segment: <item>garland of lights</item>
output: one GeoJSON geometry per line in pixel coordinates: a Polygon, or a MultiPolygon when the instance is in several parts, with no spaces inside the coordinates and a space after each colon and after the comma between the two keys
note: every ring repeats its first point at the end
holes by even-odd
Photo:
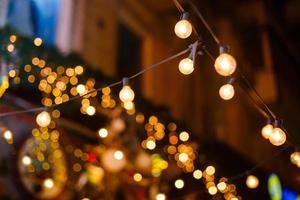
{"type": "MultiPolygon", "coordinates": [[[[57,73],[53,72],[45,66],[45,61],[37,57],[32,58],[32,64],[41,68],[41,76],[45,78],[39,82],[39,89],[48,95],[49,96],[43,98],[42,102],[44,106],[36,108],[5,113],[1,113],[0,117],[10,116],[15,114],[42,111],[36,116],[36,121],[41,129],[53,126],[52,117],[56,116],[59,111],[55,110],[50,114],[48,109],[52,109],[60,105],[80,98],[82,106],[80,110],[83,114],[94,115],[96,111],[95,107],[90,104],[89,97],[96,97],[98,90],[103,92],[101,104],[104,107],[114,107],[116,103],[110,96],[110,88],[122,84],[123,86],[119,93],[119,97],[123,106],[129,115],[135,113],[134,99],[135,95],[130,85],[130,80],[162,64],[189,52],[189,56],[180,61],[178,67],[180,72],[185,75],[191,74],[194,70],[194,65],[196,56],[199,52],[205,52],[214,62],[214,68],[219,75],[227,77],[227,83],[219,88],[219,93],[221,98],[228,101],[234,97],[234,86],[237,82],[238,77],[234,75],[237,70],[239,75],[254,92],[258,100],[265,108],[261,108],[255,100],[245,91],[250,99],[260,111],[264,113],[268,118],[266,125],[263,127],[261,133],[264,138],[269,140],[272,145],[279,146],[285,144],[287,131],[283,127],[282,120],[277,118],[268,106],[264,102],[258,93],[237,67],[237,63],[234,57],[229,54],[229,47],[221,44],[219,40],[192,1],[187,1],[205,26],[218,45],[220,52],[218,57],[215,60],[212,55],[203,45],[201,41],[195,41],[186,49],[155,64],[129,77],[125,77],[120,81],[111,84],[106,87],[95,89],[93,79],[84,84],[79,84],[75,87],[78,82],[76,75],[83,74],[83,66],[78,66],[65,70],[64,67],[57,67],[57,73]],[[67,87],[69,81],[73,86],[70,90],[72,97],[67,94],[63,94],[67,87]]],[[[219,192],[223,194],[225,199],[235,200],[241,198],[237,196],[234,184],[230,184],[231,179],[221,178],[216,185],[214,176],[215,170],[213,166],[209,166],[204,170],[195,169],[186,167],[188,162],[193,162],[193,160],[187,152],[183,151],[175,154],[180,166],[186,170],[192,172],[195,179],[200,179],[204,176],[204,181],[209,194],[214,195],[219,192]]],[[[193,32],[193,26],[189,18],[189,13],[184,10],[176,0],[174,2],[181,14],[181,18],[176,24],[174,30],[176,35],[180,38],[184,39],[189,37],[193,32]]],[[[7,74],[11,77],[13,77],[16,84],[20,78],[16,77],[17,73],[15,70],[5,71],[5,64],[2,64],[1,75],[0,98],[9,86],[9,82],[7,74]]],[[[147,149],[151,150],[155,149],[157,137],[151,135],[144,141],[144,145],[147,149]]],[[[248,175],[246,182],[247,186],[252,189],[256,188],[260,181],[253,175],[248,175]]],[[[300,168],[300,152],[298,148],[291,155],[291,162],[300,168]]],[[[7,52],[14,54],[15,50],[14,44],[18,38],[14,35],[10,35],[10,43],[6,47],[7,52]]],[[[2,135],[9,144],[13,143],[13,135],[11,131],[7,130],[2,135]]],[[[156,130],[164,130],[164,125],[158,125],[157,119],[152,118],[149,122],[150,126],[154,126],[156,130]]],[[[99,129],[99,137],[104,138],[108,135],[107,129],[99,129]]],[[[179,137],[184,143],[189,136],[187,132],[181,132],[179,137]]],[[[183,180],[179,179],[175,181],[175,187],[179,189],[184,186],[183,180]]],[[[122,152],[118,150],[114,152],[115,159],[122,160],[123,156],[122,152]]],[[[36,38],[33,43],[37,46],[42,46],[42,39],[36,38]]],[[[158,193],[156,199],[163,200],[167,197],[162,193],[158,193]]],[[[30,75],[27,80],[31,83],[35,82],[35,77],[30,75]]],[[[27,65],[23,68],[28,73],[31,69],[31,65],[27,65]]],[[[253,171],[247,170],[247,173],[243,173],[238,177],[243,177],[253,171]]],[[[140,175],[135,173],[135,178],[139,181],[140,175]]],[[[51,181],[47,179],[45,184],[49,186],[51,181]]],[[[29,159],[26,157],[23,162],[29,163],[29,159]]],[[[172,144],[168,150],[172,153],[172,144]]],[[[198,34],[194,29],[194,34],[198,34]]]]}

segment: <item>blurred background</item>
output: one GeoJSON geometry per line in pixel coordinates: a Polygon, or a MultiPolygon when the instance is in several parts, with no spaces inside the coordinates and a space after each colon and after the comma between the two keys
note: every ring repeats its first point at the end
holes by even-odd
{"type": "MultiPolygon", "coordinates": [[[[159,190],[171,199],[223,199],[222,195],[212,196],[206,193],[204,183],[192,177],[191,171],[211,165],[216,169],[217,177],[233,177],[261,163],[253,172],[260,180],[258,188],[250,190],[245,183],[247,175],[240,177],[234,181],[238,195],[245,199],[300,199],[300,169],[290,162],[290,155],[295,149],[287,148],[275,157],[273,155],[283,147],[272,146],[268,141],[263,139],[260,132],[266,121],[246,97],[244,92],[237,88],[235,96],[231,101],[223,101],[218,94],[219,89],[226,81],[215,74],[212,61],[205,55],[201,55],[197,61],[195,71],[189,76],[183,76],[178,70],[179,58],[144,74],[130,83],[136,94],[136,112],[127,115],[114,100],[106,105],[97,94],[90,96],[102,105],[96,106],[96,114],[91,117],[80,111],[80,101],[62,106],[52,112],[53,118],[57,118],[52,131],[36,129],[34,114],[30,113],[4,117],[0,120],[1,133],[8,129],[13,132],[13,142],[8,142],[2,137],[0,141],[0,199],[154,199],[159,190]],[[177,136],[182,131],[188,131],[191,142],[185,146],[193,148],[196,157],[191,167],[182,166],[184,173],[176,168],[176,158],[173,165],[169,146],[175,145],[170,136],[177,136]],[[149,140],[149,127],[144,126],[144,122],[154,126],[160,122],[165,125],[165,136],[153,151],[142,143],[149,140]],[[106,159],[112,159],[113,149],[120,149],[128,154],[127,164],[107,161],[109,166],[103,167],[106,159]],[[276,176],[281,181],[280,198],[270,195],[270,177],[276,176]],[[97,131],[104,127],[115,135],[100,140],[97,131]],[[161,173],[153,175],[154,160],[161,163],[161,173]],[[43,157],[47,153],[55,155],[55,162],[45,162],[43,157]],[[185,181],[185,186],[179,190],[173,183],[179,178],[185,181]],[[32,154],[36,155],[38,164],[32,166],[33,160],[24,158],[32,154]],[[49,142],[39,143],[39,139],[47,141],[46,131],[53,140],[49,142]],[[43,155],[32,151],[37,148],[46,149],[43,155]],[[142,175],[144,181],[136,181],[137,176],[142,175]],[[24,162],[33,167],[24,166],[24,162]],[[164,169],[165,161],[169,165],[164,169]],[[49,180],[45,177],[56,177],[49,180]],[[139,172],[137,166],[142,168],[139,172]]],[[[174,26],[181,16],[171,0],[0,0],[0,9],[1,47],[7,39],[13,43],[10,36],[13,34],[17,36],[14,54],[7,62],[9,70],[14,70],[16,74],[11,76],[11,85],[1,99],[0,111],[5,112],[39,106],[50,98],[48,93],[39,91],[42,79],[25,65],[33,66],[35,56],[47,63],[41,65],[54,67],[59,75],[58,66],[63,66],[64,71],[73,66],[78,76],[85,70],[81,78],[70,75],[68,81],[72,83],[71,78],[83,81],[92,88],[97,88],[130,75],[184,49],[195,40],[195,36],[183,41],[174,35],[174,26]],[[37,37],[42,39],[42,46],[32,44],[32,40],[37,37]]],[[[246,75],[265,101],[284,122],[286,129],[291,133],[293,142],[300,144],[300,116],[299,64],[300,32],[300,2],[296,0],[229,0],[225,1],[207,0],[194,1],[222,42],[230,45],[230,52],[237,60],[238,66],[246,75]]],[[[202,36],[204,44],[214,55],[218,55],[218,48],[186,1],[179,1],[188,12],[195,27],[202,36]]],[[[118,97],[119,88],[98,92],[98,95],[118,97]]],[[[53,104],[59,104],[58,100],[53,97],[53,104]]],[[[89,102],[96,105],[95,100],[89,102]]]]}

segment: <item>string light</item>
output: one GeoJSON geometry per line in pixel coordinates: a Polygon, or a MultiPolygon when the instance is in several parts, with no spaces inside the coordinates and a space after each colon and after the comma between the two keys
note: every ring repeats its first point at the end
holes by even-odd
{"type": "Polygon", "coordinates": [[[86,87],[82,84],[78,84],[80,85],[77,85],[76,89],[79,94],[82,95],[85,93],[86,93],[86,87]]]}
{"type": "Polygon", "coordinates": [[[108,132],[107,129],[103,128],[102,128],[100,129],[99,129],[98,133],[101,138],[105,138],[108,136],[108,132]]]}
{"type": "Polygon", "coordinates": [[[180,61],[178,66],[179,70],[182,74],[187,75],[191,74],[194,70],[194,65],[196,54],[197,49],[198,45],[198,40],[191,45],[190,44],[190,48],[191,50],[188,58],[185,58],[180,61]]]}
{"type": "Polygon", "coordinates": [[[96,111],[95,107],[93,106],[88,106],[86,110],[86,113],[90,116],[94,115],[96,111]]]}
{"type": "Polygon", "coordinates": [[[274,122],[274,128],[271,135],[270,135],[269,139],[270,143],[276,146],[280,146],[284,144],[286,140],[286,135],[284,131],[280,128],[282,125],[282,121],[278,119],[277,118],[274,122]]]}
{"type": "Polygon", "coordinates": [[[142,180],[142,175],[139,173],[135,173],[133,176],[134,181],[139,182],[142,180]]]}
{"type": "Polygon", "coordinates": [[[253,189],[257,188],[259,184],[259,181],[257,177],[253,175],[249,175],[246,180],[246,184],[248,188],[253,189]]]}
{"type": "Polygon", "coordinates": [[[300,151],[296,151],[292,153],[290,157],[290,159],[292,163],[300,168],[300,151]]]}
{"type": "Polygon", "coordinates": [[[45,188],[50,189],[54,187],[54,183],[53,179],[49,178],[48,178],[44,180],[43,184],[45,188]]]}
{"type": "Polygon", "coordinates": [[[227,184],[224,182],[219,182],[217,185],[218,190],[222,192],[223,191],[227,188],[227,184]]]}
{"type": "Polygon", "coordinates": [[[235,79],[234,78],[230,78],[227,84],[224,85],[220,87],[219,92],[220,97],[225,100],[229,100],[233,98],[235,92],[234,89],[233,85],[232,85],[235,79]]]}
{"type": "Polygon", "coordinates": [[[191,34],[193,29],[191,23],[189,21],[189,14],[188,12],[184,12],[181,16],[180,21],[177,22],[174,28],[174,31],[176,35],[180,38],[184,39],[189,37],[191,34]]]}
{"type": "Polygon", "coordinates": [[[213,176],[215,172],[215,168],[212,166],[208,166],[205,171],[207,174],[208,175],[212,176],[212,174],[213,176]]]}
{"type": "Polygon", "coordinates": [[[261,132],[262,136],[266,139],[269,139],[273,132],[274,127],[273,127],[272,123],[272,119],[268,119],[266,125],[262,128],[261,132]]]}
{"type": "Polygon", "coordinates": [[[177,189],[182,189],[184,186],[184,181],[181,179],[177,179],[174,184],[177,189]]]}
{"type": "Polygon", "coordinates": [[[166,195],[162,193],[160,193],[156,195],[156,200],[166,200],[166,195]]]}
{"type": "Polygon", "coordinates": [[[216,186],[212,185],[214,186],[210,186],[208,189],[209,194],[211,195],[215,195],[217,192],[218,191],[216,186]]]}
{"type": "Polygon", "coordinates": [[[42,111],[44,112],[39,113],[36,118],[36,120],[37,124],[41,127],[46,127],[50,124],[51,120],[51,116],[50,115],[47,111],[42,111]]]}
{"type": "Polygon", "coordinates": [[[117,160],[122,160],[124,156],[123,152],[119,150],[118,150],[114,152],[114,158],[117,160]]]}
{"type": "Polygon", "coordinates": [[[220,45],[220,54],[215,61],[215,64],[214,64],[216,72],[223,76],[229,76],[233,74],[235,72],[236,68],[236,62],[234,58],[234,57],[227,53],[229,52],[228,47],[222,45],[221,47],[220,45]]]}
{"type": "Polygon", "coordinates": [[[34,39],[34,45],[37,46],[41,46],[43,41],[42,40],[42,39],[37,37],[37,38],[34,39]]]}
{"type": "Polygon", "coordinates": [[[182,162],[187,162],[189,158],[187,154],[185,153],[180,153],[179,156],[179,160],[182,162]]]}
{"type": "Polygon", "coordinates": [[[200,170],[195,170],[193,173],[193,177],[196,179],[201,179],[202,177],[202,171],[200,170]]]}
{"type": "Polygon", "coordinates": [[[22,159],[22,163],[27,166],[31,164],[32,162],[30,157],[28,156],[24,156],[22,159]]]}
{"type": "Polygon", "coordinates": [[[134,92],[129,85],[129,79],[127,78],[123,78],[122,83],[123,81],[123,87],[119,93],[120,100],[124,103],[128,102],[132,102],[133,101],[135,96],[134,92]]]}

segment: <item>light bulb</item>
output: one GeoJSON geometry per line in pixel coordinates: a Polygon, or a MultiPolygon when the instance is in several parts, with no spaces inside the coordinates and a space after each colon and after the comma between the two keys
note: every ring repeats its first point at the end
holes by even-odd
{"type": "Polygon", "coordinates": [[[156,200],[165,200],[166,199],[166,195],[162,193],[160,193],[156,195],[156,200]]]}
{"type": "Polygon", "coordinates": [[[183,163],[187,162],[189,158],[187,154],[185,153],[180,153],[179,156],[179,161],[183,162],[183,163]]]}
{"type": "Polygon", "coordinates": [[[253,189],[257,188],[259,184],[259,181],[257,177],[253,175],[249,175],[246,180],[246,184],[248,188],[253,189]]]}
{"type": "Polygon", "coordinates": [[[119,96],[122,102],[124,103],[128,102],[132,102],[133,101],[135,96],[134,92],[129,85],[124,85],[119,94],[119,96]]]}
{"type": "Polygon", "coordinates": [[[193,173],[193,177],[196,179],[201,179],[202,177],[202,171],[200,170],[195,170],[193,173]]]}
{"type": "Polygon", "coordinates": [[[10,130],[6,130],[3,134],[3,137],[7,140],[11,140],[13,137],[13,135],[11,131],[10,130]]]}
{"type": "Polygon", "coordinates": [[[221,98],[225,100],[229,100],[233,98],[235,91],[234,92],[234,87],[230,84],[226,84],[222,86],[221,87],[219,90],[219,94],[221,98]]]}
{"type": "Polygon", "coordinates": [[[280,128],[276,127],[278,128],[274,128],[272,133],[269,138],[269,140],[271,143],[272,144],[276,146],[280,146],[284,144],[286,140],[286,135],[284,131],[280,128]]]}
{"type": "Polygon", "coordinates": [[[53,188],[54,184],[54,181],[50,178],[46,178],[48,179],[45,179],[43,183],[44,187],[49,189],[53,188]]]}
{"type": "Polygon", "coordinates": [[[86,92],[86,88],[85,85],[81,84],[79,84],[78,86],[77,84],[76,91],[81,95],[82,95],[86,92]]]}
{"type": "Polygon", "coordinates": [[[272,135],[273,129],[274,128],[272,124],[268,124],[264,126],[261,131],[262,136],[266,139],[270,139],[268,138],[272,135]]]}
{"type": "Polygon", "coordinates": [[[107,129],[103,128],[101,128],[100,130],[99,128],[98,135],[102,138],[106,138],[108,136],[108,132],[107,129]]]}
{"type": "Polygon", "coordinates": [[[174,184],[177,189],[182,189],[184,186],[184,181],[181,179],[177,179],[174,184]]]}
{"type": "Polygon", "coordinates": [[[217,72],[218,73],[223,76],[228,76],[234,73],[236,69],[236,62],[234,58],[234,57],[229,54],[225,53],[221,53],[218,57],[215,62],[215,69],[217,72]]]}
{"type": "Polygon", "coordinates": [[[194,62],[189,58],[185,58],[181,60],[178,67],[180,72],[185,75],[187,75],[191,74],[194,70],[194,62]]]}
{"type": "Polygon", "coordinates": [[[133,176],[134,181],[139,182],[142,180],[142,175],[139,173],[135,173],[133,176]]]}
{"type": "Polygon", "coordinates": [[[208,166],[205,171],[206,171],[207,175],[211,175],[210,176],[214,175],[215,171],[215,168],[212,166],[208,166]]]}
{"type": "Polygon", "coordinates": [[[221,192],[225,190],[227,188],[227,184],[224,182],[219,182],[217,185],[217,187],[221,192]]]}
{"type": "Polygon", "coordinates": [[[153,140],[148,140],[146,143],[146,145],[147,149],[151,150],[155,149],[156,145],[155,141],[153,140]]]}
{"type": "Polygon", "coordinates": [[[44,111],[40,113],[39,113],[36,118],[36,120],[37,124],[41,127],[46,127],[50,124],[51,120],[50,114],[48,112],[44,111]]]}
{"type": "Polygon", "coordinates": [[[94,115],[96,111],[95,107],[93,106],[88,106],[86,110],[86,113],[90,116],[94,115]]]}
{"type": "Polygon", "coordinates": [[[299,162],[300,164],[300,152],[295,152],[291,154],[290,159],[293,164],[298,165],[299,162]]]}
{"type": "Polygon", "coordinates": [[[27,166],[31,164],[32,162],[30,157],[28,156],[24,156],[22,159],[22,163],[27,166]]]}
{"type": "Polygon", "coordinates": [[[217,187],[213,186],[212,186],[208,188],[208,191],[210,195],[215,195],[217,192],[217,187]]]}
{"type": "Polygon", "coordinates": [[[187,38],[191,35],[192,31],[192,26],[190,22],[186,19],[181,19],[181,20],[177,22],[174,29],[175,33],[178,37],[183,39],[187,38]]]}
{"type": "Polygon", "coordinates": [[[114,152],[114,158],[117,160],[122,160],[124,156],[123,152],[119,150],[118,150],[114,152]]]}
{"type": "Polygon", "coordinates": [[[179,135],[179,139],[184,142],[188,141],[189,137],[189,134],[185,131],[181,132],[179,135]]]}

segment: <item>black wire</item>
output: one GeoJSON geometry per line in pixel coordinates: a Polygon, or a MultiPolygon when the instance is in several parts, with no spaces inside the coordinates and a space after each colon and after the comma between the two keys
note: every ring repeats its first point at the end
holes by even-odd
{"type": "MultiPolygon", "coordinates": [[[[67,101],[63,102],[60,104],[55,104],[51,106],[47,107],[44,106],[33,108],[22,110],[10,112],[2,113],[0,113],[0,118],[3,117],[10,116],[23,113],[27,113],[39,111],[48,109],[63,105],[74,100],[82,98],[86,96],[95,92],[101,91],[103,88],[108,87],[112,88],[112,87],[123,84],[122,83],[122,81],[118,81],[107,85],[107,86],[96,89],[91,90],[88,92],[82,95],[78,95],[71,98],[67,101]]],[[[129,77],[129,79],[133,79],[151,70],[180,56],[183,55],[189,51],[190,51],[190,47],[189,47],[184,50],[178,53],[164,59],[159,62],[152,65],[136,73],[129,77]]]]}
{"type": "Polygon", "coordinates": [[[187,1],[196,14],[200,19],[202,23],[203,23],[205,27],[208,31],[217,44],[220,45],[220,41],[209,25],[208,23],[199,10],[196,6],[192,1],[193,0],[187,0],[187,1]]]}
{"type": "Polygon", "coordinates": [[[178,10],[181,14],[185,12],[184,8],[182,7],[180,3],[176,0],[173,0],[174,4],[178,10]]]}

